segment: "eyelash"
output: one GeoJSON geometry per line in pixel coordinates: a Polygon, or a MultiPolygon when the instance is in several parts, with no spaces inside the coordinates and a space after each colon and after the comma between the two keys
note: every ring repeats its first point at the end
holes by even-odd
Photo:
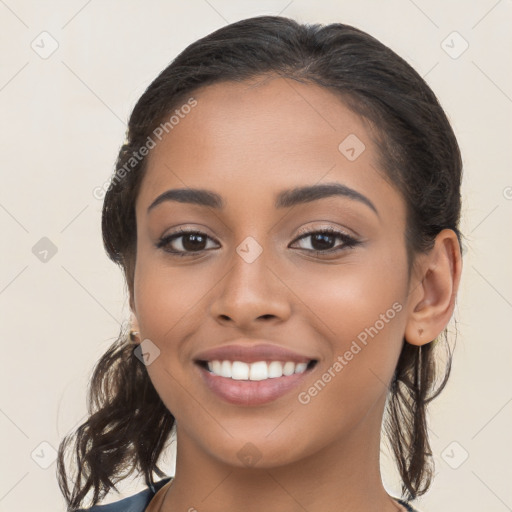
{"type": "MultiPolygon", "coordinates": [[[[322,229],[304,231],[300,233],[301,236],[295,239],[293,243],[317,234],[321,234],[333,236],[342,240],[343,244],[339,247],[322,251],[311,249],[301,249],[306,251],[322,255],[324,254],[329,255],[348,249],[350,249],[362,243],[354,238],[344,233],[333,228],[324,228],[322,229]]],[[[177,232],[161,237],[155,246],[174,256],[183,257],[193,256],[204,252],[206,249],[195,251],[178,251],[170,250],[166,248],[175,240],[188,235],[198,235],[212,239],[211,237],[200,231],[181,229],[177,232]]]]}

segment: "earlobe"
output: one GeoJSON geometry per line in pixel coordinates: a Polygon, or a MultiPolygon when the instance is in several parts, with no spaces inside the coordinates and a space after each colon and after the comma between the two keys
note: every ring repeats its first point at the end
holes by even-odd
{"type": "Polygon", "coordinates": [[[416,273],[416,279],[410,281],[413,290],[410,294],[410,311],[404,336],[408,343],[419,346],[435,340],[448,324],[452,316],[455,304],[455,300],[459,285],[462,267],[462,263],[460,247],[456,233],[450,229],[444,229],[437,235],[434,246],[421,262],[416,273]]]}

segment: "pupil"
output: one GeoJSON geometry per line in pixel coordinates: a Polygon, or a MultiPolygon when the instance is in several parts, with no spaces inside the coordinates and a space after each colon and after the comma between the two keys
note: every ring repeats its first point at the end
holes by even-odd
{"type": "Polygon", "coordinates": [[[194,251],[201,250],[204,248],[200,246],[198,248],[197,242],[199,242],[199,245],[204,244],[204,238],[202,235],[194,234],[189,234],[183,237],[183,243],[182,241],[183,247],[187,250],[194,251]],[[191,239],[193,243],[188,243],[191,239]]]}
{"type": "MultiPolygon", "coordinates": [[[[318,234],[313,236],[313,240],[317,242],[320,241],[320,247],[316,249],[320,250],[324,249],[328,249],[331,247],[329,247],[332,243],[333,236],[328,234],[318,234]]],[[[315,247],[315,243],[313,241],[313,247],[315,247]]]]}

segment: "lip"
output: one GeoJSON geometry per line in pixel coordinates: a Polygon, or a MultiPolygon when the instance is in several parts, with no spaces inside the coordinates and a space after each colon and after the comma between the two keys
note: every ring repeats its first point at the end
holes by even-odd
{"type": "Polygon", "coordinates": [[[197,353],[194,358],[195,366],[207,388],[224,401],[231,404],[242,406],[256,406],[266,404],[282,397],[301,384],[314,370],[317,365],[309,365],[305,372],[301,373],[258,381],[235,380],[219,376],[212,373],[205,367],[204,362],[216,360],[240,361],[250,363],[261,361],[273,361],[303,363],[318,362],[318,358],[297,353],[286,348],[266,342],[251,340],[252,344],[243,344],[242,340],[237,340],[237,342],[217,347],[197,353]]]}
{"type": "Polygon", "coordinates": [[[209,372],[206,368],[196,365],[202,379],[208,388],[221,399],[231,404],[242,406],[256,406],[265,404],[273,401],[285,395],[300,384],[316,367],[309,368],[302,373],[285,376],[259,381],[254,381],[236,380],[219,376],[209,372]]]}
{"type": "Polygon", "coordinates": [[[310,356],[300,354],[284,347],[265,342],[252,340],[251,344],[240,342],[234,343],[220,346],[200,352],[194,356],[194,362],[219,360],[240,361],[248,363],[252,363],[260,361],[278,361],[285,362],[290,361],[296,363],[307,363],[317,358],[310,356]]]}

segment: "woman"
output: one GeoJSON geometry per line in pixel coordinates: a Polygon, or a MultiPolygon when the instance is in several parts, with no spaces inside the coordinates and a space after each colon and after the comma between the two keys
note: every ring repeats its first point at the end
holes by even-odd
{"type": "Polygon", "coordinates": [[[125,331],[98,363],[91,383],[89,419],[59,449],[60,485],[70,510],[77,510],[91,494],[90,511],[144,510],[149,512],[198,511],[415,511],[409,502],[428,491],[433,474],[425,407],[443,388],[449,375],[451,355],[445,329],[452,315],[461,273],[459,219],[462,164],[456,138],[432,90],[404,60],[368,34],[343,24],[306,26],[284,17],[262,16],[233,23],[188,46],[151,84],[135,106],[104,203],[102,225],[105,246],[111,259],[122,267],[127,281],[133,318],[130,335],[125,331]],[[402,478],[403,498],[391,497],[383,487],[379,464],[381,429],[387,435],[402,478]],[[114,485],[134,470],[144,475],[148,490],[105,507],[95,506],[114,485]],[[157,463],[175,426],[177,452],[175,477],[165,479],[157,463]],[[68,450],[74,455],[77,474],[71,476],[63,464],[68,450]],[[440,372],[437,351],[448,351],[448,365],[440,372]]]}

